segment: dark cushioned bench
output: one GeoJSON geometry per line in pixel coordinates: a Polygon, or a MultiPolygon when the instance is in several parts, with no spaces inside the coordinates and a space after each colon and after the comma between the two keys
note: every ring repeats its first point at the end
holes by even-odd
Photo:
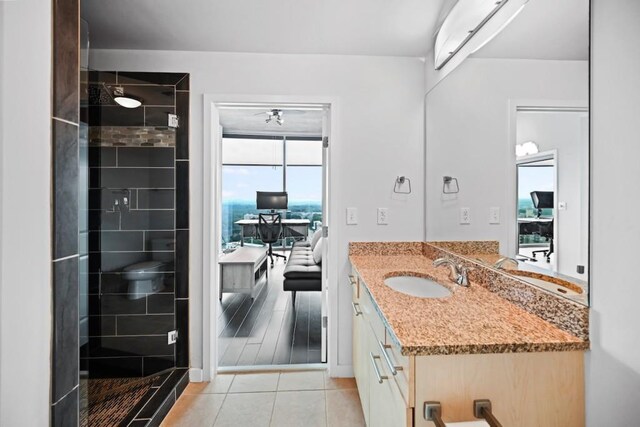
{"type": "Polygon", "coordinates": [[[283,289],[286,291],[292,291],[292,302],[295,304],[296,291],[322,291],[322,269],[321,264],[314,263],[313,254],[309,242],[303,241],[301,242],[295,242],[292,248],[290,256],[284,271],[284,278],[283,289]]]}

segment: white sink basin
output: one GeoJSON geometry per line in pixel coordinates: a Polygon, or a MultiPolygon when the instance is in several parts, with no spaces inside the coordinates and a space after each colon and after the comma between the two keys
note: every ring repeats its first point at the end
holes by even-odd
{"type": "Polygon", "coordinates": [[[443,298],[451,295],[451,291],[445,287],[430,279],[421,277],[407,276],[396,276],[385,279],[384,283],[391,288],[397,291],[411,296],[423,298],[443,298]]]}

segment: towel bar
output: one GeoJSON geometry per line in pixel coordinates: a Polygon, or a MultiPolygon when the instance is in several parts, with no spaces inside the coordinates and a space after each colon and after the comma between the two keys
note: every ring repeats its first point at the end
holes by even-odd
{"type": "Polygon", "coordinates": [[[477,418],[482,418],[488,423],[490,427],[502,427],[502,424],[497,420],[493,414],[490,400],[486,399],[479,399],[474,401],[474,416],[477,418]]]}
{"type": "MultiPolygon", "coordinates": [[[[474,415],[476,418],[483,419],[488,423],[490,427],[502,427],[502,425],[495,417],[492,412],[492,408],[490,400],[486,399],[478,399],[473,402],[474,415]]],[[[428,421],[432,421],[436,427],[446,427],[446,426],[442,419],[442,407],[439,401],[426,401],[424,404],[424,418],[428,421]]]]}
{"type": "Polygon", "coordinates": [[[447,427],[442,420],[441,415],[442,417],[442,410],[440,402],[430,401],[424,402],[424,418],[428,421],[432,421],[436,427],[447,427]]]}

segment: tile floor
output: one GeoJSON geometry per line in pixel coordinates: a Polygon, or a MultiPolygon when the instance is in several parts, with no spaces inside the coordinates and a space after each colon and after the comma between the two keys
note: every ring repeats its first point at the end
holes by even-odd
{"type": "Polygon", "coordinates": [[[300,371],[298,372],[284,372],[228,375],[220,373],[213,383],[191,383],[184,392],[164,421],[162,427],[184,426],[193,427],[207,426],[212,427],[232,426],[237,427],[287,427],[291,426],[348,427],[365,426],[359,398],[354,379],[331,379],[325,371],[300,371]]]}

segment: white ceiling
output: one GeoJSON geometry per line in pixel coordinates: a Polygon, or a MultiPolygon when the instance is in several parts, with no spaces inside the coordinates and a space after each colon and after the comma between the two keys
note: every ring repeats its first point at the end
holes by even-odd
{"type": "Polygon", "coordinates": [[[273,120],[269,123],[264,122],[268,116],[266,112],[271,110],[272,107],[265,107],[261,109],[220,109],[220,121],[224,133],[252,135],[276,135],[299,136],[321,136],[322,132],[323,110],[283,109],[284,125],[279,125],[273,120]]]}
{"type": "Polygon", "coordinates": [[[451,8],[451,0],[249,0],[82,0],[82,17],[89,22],[91,48],[241,52],[405,56],[423,57],[431,48],[433,37],[442,9],[451,8]]]}
{"type": "Polygon", "coordinates": [[[587,60],[589,49],[589,0],[529,0],[519,15],[501,32],[491,41],[472,56],[486,58],[540,59],[553,60],[587,60]]]}

